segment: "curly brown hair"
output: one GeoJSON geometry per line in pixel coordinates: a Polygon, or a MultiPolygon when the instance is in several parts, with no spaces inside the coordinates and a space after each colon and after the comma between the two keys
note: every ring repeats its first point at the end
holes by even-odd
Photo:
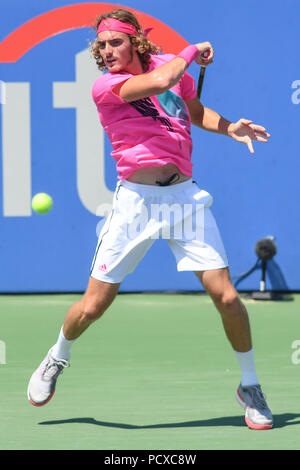
{"type": "MultiPolygon", "coordinates": [[[[134,15],[130,12],[126,10],[122,9],[117,9],[107,13],[103,14],[96,18],[94,29],[97,31],[99,25],[102,20],[108,18],[113,18],[123,22],[128,23],[134,26],[138,32],[137,36],[128,34],[130,41],[133,46],[137,48],[137,52],[139,56],[142,66],[144,73],[148,70],[151,54],[157,54],[161,52],[161,48],[157,46],[147,39],[144,35],[141,27],[138,21],[134,15]]],[[[100,53],[99,41],[97,37],[94,42],[90,44],[91,52],[95,59],[99,69],[103,71],[107,69],[100,53]]]]}

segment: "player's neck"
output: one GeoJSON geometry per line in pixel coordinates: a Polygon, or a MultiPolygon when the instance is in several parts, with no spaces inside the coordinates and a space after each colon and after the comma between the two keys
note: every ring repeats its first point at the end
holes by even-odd
{"type": "Polygon", "coordinates": [[[128,63],[124,69],[124,71],[125,71],[133,75],[138,75],[143,73],[144,72],[143,69],[142,64],[138,55],[135,51],[133,54],[132,60],[128,63]]]}

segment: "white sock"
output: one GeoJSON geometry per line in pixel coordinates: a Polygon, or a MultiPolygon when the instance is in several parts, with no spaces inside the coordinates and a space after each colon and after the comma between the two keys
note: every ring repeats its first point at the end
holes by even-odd
{"type": "Polygon", "coordinates": [[[259,384],[258,377],[257,379],[256,369],[254,361],[254,353],[252,348],[250,351],[246,352],[239,352],[235,351],[236,356],[239,363],[242,375],[241,381],[241,385],[246,387],[247,386],[259,384]]]}
{"type": "Polygon", "coordinates": [[[70,351],[72,345],[75,340],[68,340],[64,337],[63,330],[63,326],[60,331],[60,333],[57,342],[52,349],[52,355],[57,359],[63,359],[69,361],[71,356],[70,351]]]}

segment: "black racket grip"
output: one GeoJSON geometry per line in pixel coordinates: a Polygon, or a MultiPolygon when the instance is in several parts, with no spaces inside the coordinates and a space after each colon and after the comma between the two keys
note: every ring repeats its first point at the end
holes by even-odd
{"type": "Polygon", "coordinates": [[[203,84],[205,73],[206,68],[205,67],[201,67],[198,81],[197,92],[197,96],[199,100],[201,95],[203,84]]]}

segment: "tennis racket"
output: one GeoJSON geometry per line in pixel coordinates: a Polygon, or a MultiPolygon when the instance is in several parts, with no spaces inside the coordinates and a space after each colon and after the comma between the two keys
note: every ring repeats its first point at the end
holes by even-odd
{"type": "MultiPolygon", "coordinates": [[[[197,96],[199,100],[201,95],[203,84],[203,83],[205,75],[206,68],[205,66],[201,66],[198,82],[197,91],[197,96]]],[[[203,58],[207,58],[209,55],[209,51],[205,51],[202,55],[203,58]]]]}

